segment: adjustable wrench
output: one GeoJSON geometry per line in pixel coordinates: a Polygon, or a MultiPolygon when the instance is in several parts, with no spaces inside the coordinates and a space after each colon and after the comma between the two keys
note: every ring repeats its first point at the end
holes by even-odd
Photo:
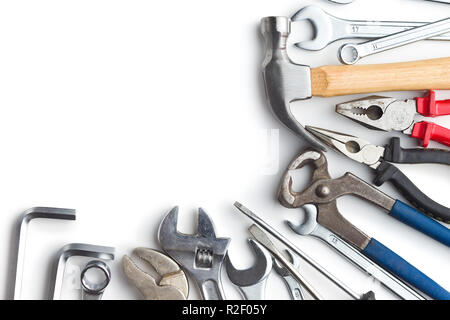
{"type": "MultiPolygon", "coordinates": [[[[315,51],[324,49],[329,44],[338,40],[356,38],[363,38],[368,39],[375,38],[379,38],[431,23],[429,22],[384,21],[350,20],[339,18],[327,13],[319,7],[311,5],[301,9],[292,16],[291,20],[294,22],[296,21],[307,20],[311,23],[315,33],[314,39],[300,42],[295,44],[298,47],[307,50],[311,50],[315,51]]],[[[430,38],[430,40],[450,40],[450,32],[442,35],[430,38]]]]}
{"type": "Polygon", "coordinates": [[[333,248],[367,273],[371,275],[385,285],[390,290],[401,298],[407,300],[426,300],[421,295],[391,274],[366,257],[331,231],[321,225],[317,221],[317,208],[313,205],[307,204],[302,207],[305,211],[305,221],[301,224],[297,226],[291,222],[287,221],[288,226],[296,233],[300,235],[310,235],[318,238],[324,241],[333,248]]]}
{"type": "Polygon", "coordinates": [[[198,214],[197,234],[191,235],[183,234],[177,231],[178,207],[174,207],[164,218],[159,227],[158,234],[158,239],[164,251],[186,270],[195,280],[201,292],[203,299],[208,300],[225,300],[220,276],[223,262],[231,239],[227,238],[216,238],[213,222],[204,210],[199,207],[198,214]]]}
{"type": "Polygon", "coordinates": [[[394,34],[378,39],[359,44],[355,44],[349,43],[342,46],[339,51],[339,57],[342,63],[347,64],[355,64],[360,58],[388,50],[426,39],[446,33],[450,31],[450,18],[446,18],[441,20],[394,34]]]}

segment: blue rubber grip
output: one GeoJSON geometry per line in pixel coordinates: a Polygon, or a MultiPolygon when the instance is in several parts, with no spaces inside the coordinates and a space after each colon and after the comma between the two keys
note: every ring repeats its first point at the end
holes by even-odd
{"type": "Polygon", "coordinates": [[[425,215],[419,211],[413,208],[397,199],[389,214],[397,219],[410,226],[433,238],[438,241],[450,247],[450,230],[436,221],[425,215]]]}
{"type": "Polygon", "coordinates": [[[373,261],[377,263],[397,276],[423,292],[434,299],[445,300],[450,300],[450,293],[434,281],[401,257],[379,242],[372,238],[369,243],[362,252],[365,255],[373,261]]]}

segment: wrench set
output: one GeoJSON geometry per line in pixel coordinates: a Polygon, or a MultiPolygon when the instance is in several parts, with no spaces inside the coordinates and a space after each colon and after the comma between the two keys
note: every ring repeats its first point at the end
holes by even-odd
{"type": "MultiPolygon", "coordinates": [[[[302,208],[303,223],[285,222],[293,232],[290,236],[312,236],[327,244],[348,261],[379,282],[399,298],[407,300],[450,299],[449,291],[379,241],[365,233],[339,213],[337,201],[341,196],[354,195],[381,208],[394,218],[441,243],[450,247],[450,209],[430,198],[392,163],[450,165],[450,149],[426,149],[431,141],[450,147],[450,129],[416,118],[450,115],[450,100],[437,100],[435,90],[450,90],[450,57],[419,61],[373,65],[354,65],[363,57],[422,40],[450,41],[450,17],[434,22],[380,21],[349,20],[336,17],[315,6],[305,6],[291,17],[266,17],[261,20],[261,32],[267,48],[262,71],[268,103],[276,118],[311,146],[297,155],[288,166],[280,181],[278,200],[282,206],[293,209],[302,208]],[[292,114],[290,102],[312,98],[406,90],[424,90],[425,96],[403,100],[375,95],[336,104],[336,112],[370,129],[401,132],[422,141],[421,148],[402,149],[399,137],[392,137],[388,145],[378,146],[353,135],[301,124],[292,114]],[[314,68],[293,62],[287,54],[287,41],[292,28],[301,20],[308,20],[315,30],[314,39],[296,43],[296,50],[319,51],[338,40],[367,39],[366,43],[345,43],[339,50],[339,59],[346,66],[325,66],[314,68]],[[408,200],[409,204],[387,194],[350,172],[332,179],[324,152],[329,148],[370,167],[375,173],[374,184],[379,187],[388,180],[408,200]],[[295,172],[307,165],[313,168],[312,178],[302,192],[293,190],[295,172]]],[[[264,300],[269,275],[276,274],[283,281],[292,300],[329,298],[303,275],[300,262],[304,261],[354,300],[376,300],[374,292],[356,292],[294,244],[288,238],[241,203],[234,202],[235,210],[250,219],[248,243],[255,257],[255,265],[246,269],[237,269],[227,253],[231,238],[217,236],[213,220],[202,207],[198,209],[196,234],[183,234],[177,230],[179,207],[174,207],[162,219],[156,234],[160,249],[137,247],[132,254],[151,268],[153,272],[144,271],[130,256],[124,255],[121,261],[123,274],[145,300],[187,300],[190,290],[188,278],[192,279],[204,300],[226,300],[221,277],[224,273],[246,300],[264,300]]],[[[79,243],[70,243],[57,252],[52,270],[49,299],[60,299],[67,260],[73,256],[91,257],[80,273],[81,300],[100,300],[111,279],[110,263],[115,257],[115,248],[79,243]],[[89,274],[96,271],[101,275],[94,281],[89,274]]],[[[28,222],[36,218],[75,220],[75,209],[36,207],[26,211],[19,219],[18,230],[14,299],[21,297],[28,222]]],[[[352,0],[331,2],[347,4],[352,0]]]]}

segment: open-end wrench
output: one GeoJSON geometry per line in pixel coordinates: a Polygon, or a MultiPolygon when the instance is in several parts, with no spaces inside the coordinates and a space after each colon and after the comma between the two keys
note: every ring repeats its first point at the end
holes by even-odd
{"type": "MultiPolygon", "coordinates": [[[[273,267],[277,274],[281,276],[285,283],[289,291],[292,300],[303,300],[304,296],[303,291],[301,286],[294,278],[288,270],[283,266],[273,257],[273,267]]],[[[286,249],[285,252],[289,258],[290,261],[293,265],[295,269],[299,269],[300,264],[300,260],[298,256],[294,255],[289,249],[286,249]]]]}
{"type": "Polygon", "coordinates": [[[422,296],[403,282],[366,257],[353,247],[329,230],[321,225],[317,221],[317,209],[315,205],[307,204],[302,207],[305,212],[305,219],[303,223],[299,225],[295,225],[291,222],[287,221],[288,226],[296,233],[300,235],[310,235],[319,238],[335,249],[353,263],[367,273],[377,279],[396,295],[405,300],[426,300],[422,296]]]}
{"type": "Polygon", "coordinates": [[[264,300],[265,296],[265,289],[268,277],[272,269],[272,259],[270,253],[261,245],[252,239],[248,240],[256,255],[256,263],[250,268],[242,270],[236,269],[231,262],[228,255],[225,257],[226,269],[227,273],[230,280],[234,285],[238,287],[243,297],[247,300],[264,300]]]}
{"type": "MultiPolygon", "coordinates": [[[[323,49],[329,44],[338,40],[356,38],[362,38],[366,39],[379,38],[424,25],[431,22],[416,22],[394,21],[378,21],[350,20],[339,18],[329,14],[317,6],[310,5],[301,9],[293,15],[291,19],[293,22],[303,20],[307,20],[311,23],[314,30],[314,39],[300,42],[295,44],[298,47],[307,50],[311,50],[315,51],[323,49]]],[[[430,40],[450,40],[450,33],[430,38],[430,40]]]]}
{"type": "MultiPolygon", "coordinates": [[[[288,248],[310,265],[350,296],[357,300],[370,299],[374,292],[368,292],[362,295],[356,293],[344,283],[319,264],[299,248],[291,242],[278,231],[271,226],[257,215],[239,202],[235,202],[234,205],[238,210],[262,228],[288,248]]],[[[297,270],[292,266],[292,271],[285,264],[293,265],[281,254],[278,255],[285,261],[284,265],[297,280],[301,276],[297,270]]],[[[282,263],[282,261],[277,256],[273,254],[274,257],[282,263]]],[[[260,238],[268,238],[263,233],[260,238]]],[[[270,238],[268,242],[270,246],[270,238]]],[[[254,228],[257,232],[259,230],[254,228]]]]}
{"type": "Polygon", "coordinates": [[[174,207],[164,218],[159,226],[158,237],[160,243],[164,251],[186,270],[195,280],[201,292],[203,299],[208,300],[224,300],[225,298],[220,277],[222,266],[228,247],[230,240],[229,238],[217,238],[215,232],[213,222],[204,210],[200,208],[198,210],[197,234],[191,235],[183,234],[177,231],[178,207],[174,207]]]}
{"type": "Polygon", "coordinates": [[[378,39],[359,44],[355,44],[349,43],[342,46],[339,51],[339,59],[345,64],[355,64],[360,58],[388,50],[426,39],[446,33],[450,31],[450,18],[446,18],[441,20],[394,34],[378,39]]]}

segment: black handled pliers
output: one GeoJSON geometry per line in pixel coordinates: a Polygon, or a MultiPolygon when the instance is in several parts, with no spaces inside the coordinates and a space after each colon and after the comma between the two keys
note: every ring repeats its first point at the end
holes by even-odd
{"type": "Polygon", "coordinates": [[[372,144],[360,138],[353,136],[320,128],[306,126],[306,129],[335,150],[340,152],[353,160],[363,163],[374,169],[376,173],[374,184],[378,186],[382,185],[385,181],[390,181],[415,207],[436,219],[450,224],[450,208],[444,206],[436,202],[423,193],[414,183],[395,166],[390,163],[434,163],[450,165],[450,151],[439,149],[424,149],[420,148],[408,149],[401,148],[399,138],[391,138],[390,144],[383,147],[372,144]]]}

